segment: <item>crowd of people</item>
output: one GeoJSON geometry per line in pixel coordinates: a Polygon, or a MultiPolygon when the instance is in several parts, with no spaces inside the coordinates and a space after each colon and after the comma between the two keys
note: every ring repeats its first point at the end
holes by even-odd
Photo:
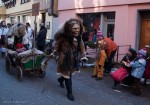
{"type": "MultiPolygon", "coordinates": [[[[0,24],[0,51],[2,55],[3,58],[5,55],[5,50],[6,50],[5,48],[7,43],[5,42],[10,41],[14,42],[13,43],[13,45],[22,44],[21,46],[25,46],[26,50],[30,49],[34,46],[32,45],[33,43],[34,29],[30,27],[32,26],[30,24],[28,21],[26,24],[20,23],[13,24],[7,23],[7,25],[5,21],[1,21],[0,24]],[[17,29],[14,29],[14,27],[18,28],[18,32],[13,32],[17,34],[13,35],[12,34],[12,30],[17,30],[17,29]]],[[[35,36],[36,40],[36,45],[37,49],[38,49],[42,51],[44,51],[44,48],[46,41],[47,30],[44,24],[42,22],[40,25],[40,29],[37,35],[35,36]]],[[[16,50],[20,46],[15,46],[16,50]]]]}
{"type": "MultiPolygon", "coordinates": [[[[94,42],[93,43],[96,47],[96,54],[95,65],[93,71],[92,78],[96,78],[96,80],[101,80],[105,74],[103,73],[108,74],[111,72],[111,76],[113,77],[114,81],[114,87],[115,87],[124,79],[128,76],[128,82],[129,84],[132,80],[134,82],[136,94],[141,94],[140,81],[144,72],[146,64],[146,50],[142,49],[137,52],[134,49],[130,48],[128,54],[124,56],[124,57],[121,62],[123,66],[119,68],[112,72],[111,71],[112,67],[114,66],[112,62],[117,50],[117,45],[112,39],[105,36],[102,33],[99,29],[94,29],[94,31],[92,34],[91,40],[90,40],[88,30],[83,27],[82,22],[81,23],[79,19],[71,18],[65,22],[64,26],[61,27],[56,33],[54,37],[55,41],[54,48],[53,52],[50,55],[57,58],[57,72],[61,76],[57,79],[60,86],[63,89],[66,85],[67,95],[68,99],[73,101],[74,100],[74,96],[72,90],[72,74],[76,72],[79,72],[79,65],[80,61],[84,62],[88,61],[86,54],[88,54],[87,49],[88,41],[90,41],[94,42]],[[119,74],[121,70],[124,70],[124,74],[119,74]],[[121,75],[125,77],[120,79],[117,78],[121,75]],[[124,76],[125,73],[128,74],[124,76]]],[[[21,52],[25,50],[31,49],[33,46],[32,44],[34,35],[34,30],[31,28],[30,23],[26,23],[25,25],[21,24],[17,24],[18,28],[21,25],[20,31],[17,33],[20,35],[18,38],[17,34],[14,39],[14,43],[16,50],[16,51],[21,52]],[[21,50],[19,49],[22,48],[21,50]]],[[[3,57],[5,53],[5,42],[7,38],[8,40],[10,36],[8,35],[9,29],[14,26],[8,23],[7,26],[5,21],[0,22],[0,47],[2,54],[3,57]]],[[[47,30],[43,23],[41,23],[39,32],[36,36],[36,45],[38,50],[44,51],[45,44],[46,38],[47,30]]]]}
{"type": "MultiPolygon", "coordinates": [[[[122,83],[127,86],[133,86],[134,90],[133,93],[136,95],[141,95],[142,90],[140,84],[141,78],[150,78],[150,68],[148,69],[149,65],[147,61],[146,62],[147,57],[147,53],[146,48],[141,49],[138,51],[132,48],[129,48],[128,52],[119,63],[119,67],[115,67],[117,63],[115,65],[114,60],[113,60],[117,50],[117,44],[111,39],[113,38],[108,38],[107,36],[103,36],[101,31],[98,29],[94,29],[93,32],[90,33],[90,35],[87,35],[89,37],[88,41],[89,41],[95,45],[96,50],[95,65],[93,71],[92,78],[96,78],[96,80],[100,80],[103,78],[104,74],[110,74],[114,81],[114,84],[113,89],[116,89],[118,85],[118,84],[122,84],[122,83]],[[146,76],[144,76],[145,74],[145,67],[146,69],[146,76]],[[149,73],[149,77],[148,75],[149,73]]],[[[83,41],[85,41],[85,44],[88,43],[84,35],[83,37],[83,41]]],[[[87,34],[87,30],[84,32],[87,34]]]]}

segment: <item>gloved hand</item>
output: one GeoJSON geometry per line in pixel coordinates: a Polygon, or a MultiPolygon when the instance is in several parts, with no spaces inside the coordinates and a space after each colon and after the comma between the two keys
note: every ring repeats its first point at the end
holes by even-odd
{"type": "Polygon", "coordinates": [[[84,57],[82,58],[81,59],[82,62],[87,62],[88,60],[88,58],[86,57],[84,57]]]}
{"type": "Polygon", "coordinates": [[[41,64],[41,67],[42,71],[45,71],[47,66],[47,62],[43,61],[41,64]]]}
{"type": "Polygon", "coordinates": [[[56,50],[54,50],[50,55],[50,57],[55,57],[56,55],[56,50]]]}
{"type": "Polygon", "coordinates": [[[51,52],[50,57],[55,57],[54,53],[52,53],[51,52]]]}

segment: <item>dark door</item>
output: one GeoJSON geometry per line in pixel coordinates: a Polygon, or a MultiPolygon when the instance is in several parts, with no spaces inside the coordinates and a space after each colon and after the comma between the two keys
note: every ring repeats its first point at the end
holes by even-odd
{"type": "Polygon", "coordinates": [[[145,45],[150,45],[150,10],[149,12],[145,12],[141,13],[141,30],[140,41],[140,45],[139,43],[140,46],[139,47],[140,49],[145,47],[145,45]]]}
{"type": "Polygon", "coordinates": [[[45,13],[41,13],[42,15],[42,23],[44,23],[45,25],[46,15],[45,13]]]}

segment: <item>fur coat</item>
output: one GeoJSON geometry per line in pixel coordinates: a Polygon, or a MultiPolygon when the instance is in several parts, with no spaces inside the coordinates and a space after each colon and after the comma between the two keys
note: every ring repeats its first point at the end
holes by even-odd
{"type": "Polygon", "coordinates": [[[71,44],[66,40],[67,38],[65,37],[66,35],[61,34],[61,31],[58,31],[55,35],[55,43],[54,50],[58,56],[57,65],[57,73],[61,75],[66,78],[68,78],[71,76],[69,75],[75,72],[76,71],[80,71],[78,70],[79,64],[79,51],[81,55],[81,57],[85,57],[85,50],[84,45],[82,39],[79,41],[78,40],[76,37],[71,37],[73,38],[73,42],[71,44]]]}

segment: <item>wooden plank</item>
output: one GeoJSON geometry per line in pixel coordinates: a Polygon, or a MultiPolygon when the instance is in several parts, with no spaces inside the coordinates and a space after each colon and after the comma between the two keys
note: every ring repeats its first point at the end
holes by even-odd
{"type": "Polygon", "coordinates": [[[32,5],[32,16],[36,16],[39,15],[40,3],[36,3],[32,5]]]}

